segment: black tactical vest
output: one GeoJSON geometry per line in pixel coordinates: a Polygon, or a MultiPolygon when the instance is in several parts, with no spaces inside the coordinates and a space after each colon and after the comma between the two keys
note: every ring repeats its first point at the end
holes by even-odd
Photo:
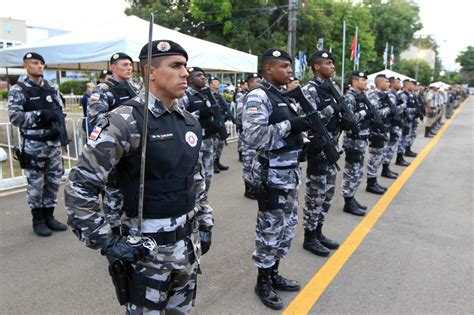
{"type": "MultiPolygon", "coordinates": [[[[148,133],[145,178],[143,218],[150,219],[157,219],[177,217],[187,213],[195,207],[195,193],[193,175],[195,166],[198,160],[201,143],[201,127],[196,119],[189,112],[184,112],[184,117],[174,111],[170,113],[166,112],[157,119],[153,114],[148,115],[148,133]]],[[[138,211],[139,184],[141,157],[141,146],[122,158],[117,166],[121,191],[124,195],[124,204],[123,208],[128,217],[137,217],[138,211]]],[[[130,100],[122,105],[134,106],[133,114],[137,122],[137,127],[141,134],[143,128],[143,105],[134,100],[130,100]]]]}
{"type": "MultiPolygon", "coordinates": [[[[329,106],[332,104],[336,103],[336,101],[333,97],[331,93],[320,88],[321,83],[313,79],[309,81],[310,84],[314,86],[317,90],[320,99],[320,103],[318,105],[318,111],[320,111],[329,106]]],[[[334,133],[339,133],[340,131],[340,123],[339,119],[336,114],[335,116],[334,113],[329,120],[329,121],[326,126],[326,128],[329,132],[334,133]]]]}
{"type": "MultiPolygon", "coordinates": [[[[207,107],[208,100],[206,96],[200,93],[197,93],[193,95],[186,90],[186,94],[188,98],[189,104],[186,110],[191,113],[195,111],[200,110],[207,107]]],[[[207,118],[199,118],[199,122],[205,131],[204,138],[207,138],[213,135],[218,133],[218,127],[215,123],[212,117],[207,118]]]]}
{"type": "Polygon", "coordinates": [[[416,108],[416,102],[414,97],[413,94],[406,91],[403,91],[403,92],[407,97],[407,108],[416,108]]]}
{"type": "MultiPolygon", "coordinates": [[[[366,130],[370,128],[371,122],[369,115],[369,111],[366,104],[365,103],[358,100],[357,95],[359,95],[359,93],[364,93],[362,92],[357,92],[353,90],[349,90],[348,93],[349,93],[354,97],[355,101],[355,103],[353,107],[353,113],[362,112],[360,111],[365,110],[367,114],[359,121],[358,122],[359,127],[360,131],[366,130]]],[[[353,138],[355,136],[351,133],[346,133],[349,137],[353,138]]]]}
{"type": "MultiPolygon", "coordinates": [[[[54,110],[62,107],[58,101],[56,90],[51,87],[47,81],[45,81],[43,86],[36,85],[28,86],[22,82],[16,82],[21,87],[26,99],[26,102],[23,106],[25,112],[28,112],[40,110],[54,110]]],[[[22,134],[23,137],[31,140],[40,141],[56,140],[59,136],[58,131],[52,128],[52,123],[48,123],[34,128],[21,128],[24,129],[43,129],[47,131],[40,135],[30,135],[22,134]]]]}
{"type": "Polygon", "coordinates": [[[115,101],[113,105],[109,108],[109,112],[118,107],[126,101],[133,98],[137,95],[136,91],[131,87],[129,83],[125,81],[121,82],[115,81],[116,80],[112,80],[105,82],[108,86],[109,87],[109,91],[113,94],[115,101]]]}
{"type": "MultiPolygon", "coordinates": [[[[279,91],[269,84],[264,81],[261,85],[261,89],[266,93],[272,105],[272,112],[270,116],[268,122],[270,126],[283,121],[294,117],[298,116],[294,103],[293,105],[288,98],[283,96],[279,91]]],[[[302,149],[303,145],[303,139],[301,134],[296,134],[290,133],[285,139],[286,145],[282,148],[272,152],[285,152],[294,150],[298,149],[302,149]]]]}

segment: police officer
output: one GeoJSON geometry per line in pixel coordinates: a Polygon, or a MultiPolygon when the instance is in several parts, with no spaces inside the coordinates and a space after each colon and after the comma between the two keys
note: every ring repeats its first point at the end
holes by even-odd
{"type": "Polygon", "coordinates": [[[377,194],[382,194],[388,189],[382,186],[377,183],[377,173],[379,168],[383,161],[383,155],[385,148],[387,139],[389,139],[389,135],[391,116],[391,110],[386,97],[387,97],[386,93],[389,88],[389,80],[384,74],[380,74],[375,77],[375,89],[369,91],[368,96],[369,99],[376,109],[384,123],[387,132],[382,132],[373,128],[371,130],[369,146],[369,155],[367,167],[367,184],[366,191],[377,194]]]}
{"type": "Polygon", "coordinates": [[[178,106],[177,99],[185,93],[188,74],[186,67],[188,56],[185,50],[178,44],[168,40],[157,40],[152,43],[152,65],[147,64],[148,44],[143,47],[139,56],[142,74],[150,71],[150,88],[148,108],[144,108],[145,89],[136,97],[123,103],[120,107],[101,117],[96,129],[98,134],[95,140],[90,140],[76,166],[71,171],[65,192],[65,200],[70,224],[78,238],[91,248],[102,249],[102,254],[114,257],[128,263],[131,270],[128,278],[130,293],[127,314],[141,314],[155,311],[189,313],[194,301],[197,273],[200,255],[199,228],[210,246],[209,234],[213,219],[209,213],[202,213],[201,208],[195,206],[195,200],[193,179],[198,161],[201,138],[201,129],[199,121],[178,106]],[[157,246],[150,261],[150,251],[140,242],[134,246],[125,236],[108,234],[109,225],[100,212],[98,193],[107,181],[108,173],[116,166],[124,199],[123,230],[134,236],[137,231],[137,217],[141,146],[144,109],[149,111],[146,167],[145,172],[142,233],[156,242],[157,246]]]}
{"type": "Polygon", "coordinates": [[[61,146],[58,131],[52,124],[57,123],[63,123],[54,112],[58,110],[62,111],[63,104],[60,98],[57,88],[50,85],[43,77],[45,61],[39,53],[29,52],[23,56],[23,60],[27,75],[25,79],[12,86],[8,93],[8,110],[11,123],[20,129],[21,143],[21,158],[24,162],[23,166],[28,183],[27,190],[28,203],[33,217],[33,231],[40,236],[50,236],[53,231],[65,231],[67,226],[57,221],[53,215],[54,209],[57,204],[57,194],[62,176],[64,172],[61,146]]]}
{"type": "Polygon", "coordinates": [[[298,189],[301,173],[298,158],[302,151],[303,141],[301,133],[309,128],[309,124],[306,118],[298,116],[296,106],[280,93],[287,83],[292,73],[291,63],[291,57],[284,51],[272,48],[265,51],[261,57],[263,79],[260,86],[249,92],[245,99],[242,117],[244,137],[249,148],[257,151],[252,172],[252,186],[262,189],[258,194],[258,208],[256,232],[256,248],[252,256],[258,269],[258,274],[255,292],[266,306],[278,310],[283,308],[283,302],[274,290],[291,291],[297,291],[301,288],[297,281],[285,279],[278,272],[280,260],[286,255],[293,239],[297,223],[298,189]]]}
{"type": "Polygon", "coordinates": [[[403,122],[402,133],[402,137],[401,144],[399,147],[397,155],[396,164],[402,166],[408,166],[411,164],[403,158],[404,155],[411,157],[416,157],[417,154],[411,151],[412,140],[412,130],[414,122],[417,109],[417,105],[414,94],[415,84],[411,79],[407,79],[403,81],[403,90],[400,94],[401,100],[406,106],[405,111],[405,118],[403,122]]]}
{"type": "Polygon", "coordinates": [[[348,106],[353,112],[358,122],[360,131],[357,137],[353,133],[345,132],[343,140],[343,146],[345,153],[345,163],[342,182],[342,192],[345,202],[343,211],[358,216],[363,216],[366,214],[363,210],[367,210],[367,206],[360,204],[355,198],[356,192],[362,180],[364,169],[364,157],[366,149],[368,145],[368,139],[370,134],[371,120],[370,112],[366,104],[360,100],[360,94],[365,92],[367,85],[367,73],[360,71],[353,71],[349,79],[351,86],[345,95],[345,99],[348,106]]]}
{"type": "MultiPolygon", "coordinates": [[[[242,159],[243,164],[242,168],[242,172],[245,188],[244,197],[255,200],[256,198],[255,192],[251,184],[251,169],[254,157],[256,156],[257,152],[246,143],[243,131],[239,135],[239,143],[238,145],[242,159]]],[[[261,78],[258,74],[254,73],[247,77],[246,81],[248,85],[250,91],[260,86],[261,78]]],[[[237,121],[239,121],[239,116],[242,122],[242,116],[246,94],[240,100],[237,107],[237,121]]]]}
{"type": "Polygon", "coordinates": [[[202,144],[200,148],[200,158],[205,169],[206,192],[209,191],[214,171],[214,143],[218,136],[218,134],[216,118],[211,109],[211,104],[208,96],[200,91],[206,87],[207,79],[204,70],[198,67],[192,67],[188,69],[189,74],[188,81],[189,86],[186,91],[184,96],[179,99],[179,106],[191,113],[198,119],[202,128],[202,144]]]}
{"type": "MultiPolygon", "coordinates": [[[[211,77],[209,80],[209,88],[211,89],[212,93],[218,104],[221,115],[225,121],[230,120],[235,123],[235,120],[230,110],[230,106],[219,92],[220,84],[220,80],[216,77],[211,77]]],[[[221,164],[220,159],[221,158],[225,142],[226,141],[217,136],[214,142],[214,173],[220,173],[220,171],[224,171],[229,169],[229,167],[221,164]]]]}
{"type": "MultiPolygon", "coordinates": [[[[133,71],[133,61],[130,56],[122,52],[119,52],[112,55],[110,59],[111,77],[104,82],[96,86],[90,98],[88,108],[88,122],[93,128],[96,124],[100,116],[118,107],[124,102],[133,98],[138,94],[138,88],[131,83],[133,71]]],[[[107,219],[113,228],[117,227],[120,222],[121,210],[123,203],[123,197],[120,191],[116,172],[112,171],[109,175],[109,178],[103,193],[104,199],[104,210],[107,219]]],[[[94,141],[96,135],[92,132],[90,136],[94,141]]]]}
{"type": "Polygon", "coordinates": [[[106,68],[99,73],[99,79],[97,81],[97,85],[106,82],[112,78],[112,72],[106,68]]]}
{"type": "Polygon", "coordinates": [[[402,134],[402,120],[394,119],[400,117],[400,118],[404,117],[406,106],[403,102],[400,97],[399,92],[401,88],[401,81],[399,77],[393,76],[389,78],[390,87],[386,93],[390,99],[392,103],[396,106],[398,117],[393,116],[390,122],[389,139],[387,144],[384,149],[382,165],[382,171],[381,176],[392,179],[396,179],[399,174],[395,172],[390,169],[390,164],[395,153],[398,149],[402,134]]]}
{"type": "MultiPolygon", "coordinates": [[[[335,186],[337,170],[335,165],[329,165],[326,157],[322,151],[323,144],[320,137],[309,131],[308,136],[310,143],[308,146],[305,203],[303,210],[304,216],[304,227],[305,231],[303,248],[311,252],[316,255],[325,257],[330,253],[329,249],[335,250],[339,247],[338,243],[328,238],[323,234],[322,229],[327,213],[329,210],[335,191],[335,186]]],[[[310,65],[314,75],[313,79],[308,84],[303,87],[303,91],[318,110],[334,143],[337,143],[341,131],[340,124],[340,117],[341,107],[329,92],[321,88],[323,81],[328,80],[333,76],[335,67],[332,53],[322,50],[313,54],[310,61],[310,65]]]]}

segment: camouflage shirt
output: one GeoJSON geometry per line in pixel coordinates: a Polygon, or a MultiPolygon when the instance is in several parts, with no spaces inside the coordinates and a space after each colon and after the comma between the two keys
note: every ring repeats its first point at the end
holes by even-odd
{"type": "MultiPolygon", "coordinates": [[[[87,111],[88,122],[94,127],[97,122],[100,115],[107,112],[114,107],[116,101],[114,95],[110,90],[110,86],[105,83],[101,83],[95,87],[89,99],[87,111]]],[[[131,90],[135,91],[138,95],[139,88],[134,85],[129,81],[125,82],[128,84],[131,90]]],[[[109,79],[118,85],[120,83],[113,79],[109,79]]]]}
{"type": "MultiPolygon", "coordinates": [[[[132,112],[134,107],[128,106],[121,106],[101,117],[95,130],[101,131],[96,140],[89,140],[76,166],[71,171],[65,189],[65,202],[68,215],[68,224],[72,226],[75,233],[81,241],[86,241],[87,246],[96,249],[102,247],[109,230],[109,225],[99,207],[99,193],[103,188],[109,173],[125,154],[140,148],[141,131],[138,130],[136,121],[132,112]],[[108,120],[108,124],[103,122],[108,120]]],[[[212,226],[212,208],[196,206],[192,211],[179,217],[163,219],[143,219],[142,232],[149,233],[172,231],[185,224],[187,220],[195,216],[199,225],[212,226]]],[[[158,118],[167,112],[174,111],[182,115],[182,110],[175,103],[169,110],[159,101],[155,103],[156,97],[149,93],[149,111],[154,117],[158,118]]],[[[137,229],[137,218],[129,218],[124,215],[121,221],[133,231],[137,229]]],[[[134,100],[144,104],[144,90],[134,100]]],[[[183,246],[183,252],[185,249],[184,242],[178,242],[175,246],[183,246]]],[[[198,189],[202,189],[203,185],[196,185],[198,189]]],[[[198,166],[194,172],[199,172],[198,166]]],[[[200,176],[195,174],[195,178],[200,176]]]]}
{"type": "Polygon", "coordinates": [[[397,113],[402,116],[404,114],[406,107],[406,103],[402,102],[400,98],[401,96],[395,90],[391,89],[390,88],[387,92],[387,94],[393,104],[395,104],[397,109],[397,113]]]}
{"type": "Polygon", "coordinates": [[[265,177],[260,179],[265,181],[268,186],[281,189],[294,189],[298,187],[301,176],[301,172],[298,160],[301,150],[292,150],[284,152],[276,152],[276,150],[283,148],[287,145],[285,139],[290,133],[291,127],[290,122],[286,120],[273,124],[269,124],[269,118],[273,111],[273,106],[265,91],[260,87],[249,92],[245,98],[242,116],[243,132],[243,136],[249,149],[253,149],[257,151],[259,156],[268,160],[269,166],[268,173],[265,177]],[[290,167],[294,167],[293,171],[290,167]],[[278,169],[282,167],[285,169],[278,169]]]}
{"type": "MultiPolygon", "coordinates": [[[[40,136],[49,133],[47,129],[38,128],[41,124],[40,111],[38,110],[25,112],[24,107],[27,100],[24,92],[21,86],[15,83],[8,92],[8,110],[11,123],[20,129],[23,134],[40,136]]],[[[46,80],[44,80],[39,84],[27,77],[19,81],[29,87],[40,86],[44,86],[46,80]]],[[[57,103],[64,107],[59,94],[57,87],[51,85],[51,87],[55,92],[57,103]]],[[[59,138],[58,140],[46,141],[44,143],[49,146],[60,146],[59,138]]],[[[34,141],[25,138],[26,142],[34,141]]]]}
{"type": "Polygon", "coordinates": [[[382,102],[381,95],[383,96],[384,92],[379,89],[375,88],[377,89],[370,90],[368,94],[368,98],[374,106],[377,111],[382,119],[386,120],[386,119],[390,113],[390,107],[382,102]]]}
{"type": "Polygon", "coordinates": [[[404,90],[402,90],[399,94],[400,99],[402,103],[404,106],[404,111],[411,121],[412,118],[413,120],[416,111],[416,107],[408,107],[408,102],[409,102],[407,93],[411,95],[413,98],[414,100],[415,96],[412,92],[405,91],[407,92],[406,94],[404,90]]]}
{"type": "MultiPolygon", "coordinates": [[[[356,107],[357,109],[357,105],[356,96],[360,94],[358,93],[363,93],[365,92],[360,92],[351,87],[346,93],[344,96],[344,98],[350,110],[353,112],[357,122],[359,123],[359,127],[361,127],[361,120],[362,122],[366,118],[369,113],[369,111],[367,107],[364,102],[364,108],[363,110],[355,111],[356,107]]],[[[361,136],[370,134],[369,133],[369,128],[363,129],[361,128],[359,134],[361,136]]]]}

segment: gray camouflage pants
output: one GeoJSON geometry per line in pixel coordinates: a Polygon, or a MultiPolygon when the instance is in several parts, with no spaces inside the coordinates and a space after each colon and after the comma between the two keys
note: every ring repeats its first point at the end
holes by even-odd
{"type": "Polygon", "coordinates": [[[208,192],[210,188],[211,183],[214,171],[214,147],[215,137],[210,137],[205,139],[203,139],[199,154],[199,157],[203,164],[205,170],[206,180],[205,178],[206,186],[206,191],[208,192]]]}
{"type": "Polygon", "coordinates": [[[242,152],[243,164],[242,168],[243,174],[243,178],[245,182],[252,182],[251,172],[252,168],[253,158],[257,155],[256,150],[250,149],[246,149],[246,150],[242,152]]]}
{"type": "Polygon", "coordinates": [[[404,121],[401,142],[402,145],[398,147],[398,153],[400,153],[404,152],[407,147],[412,145],[413,140],[412,136],[413,128],[413,121],[404,121]]]}
{"type": "Polygon", "coordinates": [[[110,173],[103,194],[103,209],[105,217],[108,222],[112,228],[120,225],[121,212],[123,205],[123,200],[124,198],[122,193],[118,187],[118,174],[115,168],[110,173]]]}
{"type": "Polygon", "coordinates": [[[417,135],[417,130],[419,123],[418,119],[417,119],[413,120],[413,121],[411,133],[411,143],[412,145],[417,135]]]}
{"type": "MultiPolygon", "coordinates": [[[[167,288],[158,290],[148,287],[146,289],[146,299],[158,304],[163,304],[164,309],[161,311],[149,309],[145,307],[141,307],[131,304],[127,305],[127,314],[133,315],[144,314],[189,314],[190,311],[194,304],[198,263],[194,262],[193,264],[188,264],[185,269],[175,269],[169,270],[161,268],[158,269],[152,266],[137,265],[136,270],[141,273],[167,288]]],[[[149,265],[154,265],[150,263],[149,265]]]]}
{"type": "MultiPolygon", "coordinates": [[[[330,208],[335,191],[335,186],[337,171],[335,165],[329,165],[319,172],[320,175],[312,174],[307,174],[306,180],[305,203],[303,208],[304,218],[304,228],[311,231],[315,230],[318,224],[319,223],[323,223],[330,208]]],[[[308,158],[308,165],[313,162],[308,158]]]]}
{"type": "Polygon", "coordinates": [[[402,138],[402,131],[400,127],[396,126],[394,126],[390,134],[390,136],[389,141],[384,149],[383,158],[383,164],[390,164],[392,159],[395,154],[395,152],[398,152],[399,143],[402,138]]]}
{"type": "Polygon", "coordinates": [[[377,177],[377,172],[381,165],[382,164],[383,156],[385,145],[383,147],[379,148],[375,148],[369,145],[369,154],[367,166],[367,176],[368,178],[372,178],[377,177]]]}
{"type": "Polygon", "coordinates": [[[220,158],[222,155],[223,150],[224,146],[224,141],[222,140],[218,137],[216,137],[213,144],[214,146],[213,151],[214,149],[214,159],[220,159],[220,158]]]}
{"type": "Polygon", "coordinates": [[[25,152],[38,158],[31,160],[32,168],[24,169],[28,185],[26,193],[29,207],[32,209],[39,208],[54,208],[57,203],[57,193],[59,189],[61,177],[64,173],[61,148],[60,146],[49,145],[45,142],[23,139],[25,141],[25,152]]]}
{"type": "Polygon", "coordinates": [[[275,261],[284,257],[287,253],[290,247],[295,234],[295,230],[298,222],[297,216],[298,200],[298,189],[280,190],[272,189],[273,192],[269,198],[267,211],[258,211],[256,227],[256,248],[252,256],[255,263],[258,268],[268,268],[274,265],[275,261]]]}
{"type": "Polygon", "coordinates": [[[353,197],[355,194],[362,180],[363,175],[364,171],[364,157],[366,149],[368,145],[368,141],[366,140],[351,139],[347,137],[344,138],[343,147],[346,152],[346,158],[341,186],[342,186],[342,195],[345,197],[353,197]],[[356,152],[361,156],[361,160],[356,162],[352,161],[347,158],[347,154],[348,150],[352,150],[356,152]]]}

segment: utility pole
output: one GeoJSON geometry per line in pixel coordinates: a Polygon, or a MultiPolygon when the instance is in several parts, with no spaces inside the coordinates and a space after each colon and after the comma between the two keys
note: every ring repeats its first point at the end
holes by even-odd
{"type": "Polygon", "coordinates": [[[296,39],[297,17],[297,12],[296,8],[298,3],[298,0],[289,0],[289,7],[288,30],[288,52],[292,59],[293,63],[293,70],[295,65],[296,49],[296,39]]]}

